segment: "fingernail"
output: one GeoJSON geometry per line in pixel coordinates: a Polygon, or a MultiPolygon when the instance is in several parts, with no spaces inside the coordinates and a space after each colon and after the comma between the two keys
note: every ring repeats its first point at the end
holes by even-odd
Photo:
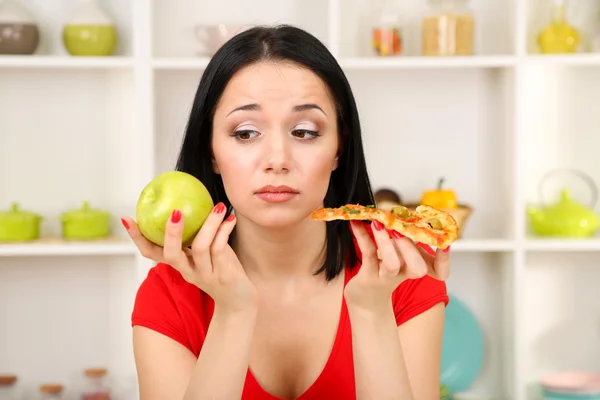
{"type": "Polygon", "coordinates": [[[227,222],[230,222],[234,220],[235,218],[235,214],[230,214],[226,219],[227,222]]]}
{"type": "Polygon", "coordinates": [[[214,213],[219,214],[225,211],[226,207],[225,206],[222,202],[219,202],[214,208],[214,213]]]}
{"type": "Polygon", "coordinates": [[[182,215],[180,210],[174,210],[172,213],[171,218],[171,222],[174,223],[178,223],[181,219],[181,217],[182,215]]]}
{"type": "Polygon", "coordinates": [[[443,249],[444,254],[445,253],[448,253],[450,250],[450,246],[449,246],[445,249],[443,249]]]}
{"type": "Polygon", "coordinates": [[[375,219],[372,223],[374,229],[378,231],[380,231],[384,228],[383,224],[376,220],[375,219]]]}
{"type": "Polygon", "coordinates": [[[124,226],[126,230],[129,230],[129,225],[127,221],[123,218],[121,218],[122,225],[124,226]]]}
{"type": "Polygon", "coordinates": [[[394,230],[391,231],[392,236],[396,239],[400,239],[403,238],[403,235],[402,235],[396,231],[394,230]]]}

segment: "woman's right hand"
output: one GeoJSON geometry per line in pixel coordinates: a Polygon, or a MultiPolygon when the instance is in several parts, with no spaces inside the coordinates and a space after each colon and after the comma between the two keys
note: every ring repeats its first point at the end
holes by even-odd
{"type": "Polygon", "coordinates": [[[231,214],[224,222],[226,208],[223,203],[218,203],[209,215],[192,243],[191,249],[182,247],[182,235],[184,223],[182,213],[178,210],[174,210],[166,226],[164,247],[160,247],[146,239],[141,233],[133,219],[125,216],[122,220],[128,233],[143,256],[154,261],[168,264],[177,270],[187,282],[193,284],[212,297],[215,303],[215,308],[227,312],[236,312],[255,309],[257,305],[257,291],[247,276],[238,258],[228,243],[229,236],[236,223],[235,214],[231,214]]]}

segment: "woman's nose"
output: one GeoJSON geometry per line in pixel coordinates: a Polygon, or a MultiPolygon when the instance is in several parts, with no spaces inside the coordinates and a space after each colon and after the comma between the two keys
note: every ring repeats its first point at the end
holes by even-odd
{"type": "Polygon", "coordinates": [[[286,133],[280,132],[270,134],[266,141],[265,161],[265,169],[271,171],[277,172],[288,171],[291,165],[291,144],[288,139],[286,133]]]}

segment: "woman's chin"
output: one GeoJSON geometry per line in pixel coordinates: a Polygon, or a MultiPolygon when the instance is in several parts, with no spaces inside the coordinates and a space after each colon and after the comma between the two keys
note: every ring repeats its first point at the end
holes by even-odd
{"type": "Polygon", "coordinates": [[[280,218],[276,219],[270,218],[261,218],[261,220],[257,221],[258,225],[266,229],[281,230],[296,226],[300,223],[300,220],[296,218],[280,218]]]}
{"type": "Polygon", "coordinates": [[[278,215],[268,215],[270,214],[258,216],[254,221],[257,225],[267,229],[282,230],[289,228],[295,227],[304,222],[311,216],[304,214],[306,213],[301,213],[297,212],[276,213],[278,215]]]}

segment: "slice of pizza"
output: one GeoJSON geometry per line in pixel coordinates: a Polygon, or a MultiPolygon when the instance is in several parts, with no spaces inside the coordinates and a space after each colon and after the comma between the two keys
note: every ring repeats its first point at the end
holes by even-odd
{"type": "Polygon", "coordinates": [[[348,204],[337,208],[322,208],[314,211],[311,215],[313,219],[322,221],[345,220],[367,220],[372,221],[376,220],[383,224],[387,229],[394,230],[414,241],[438,248],[445,249],[459,237],[459,227],[454,218],[448,213],[426,205],[419,205],[414,211],[403,206],[395,206],[389,211],[382,210],[370,205],[366,206],[354,204],[348,204]]]}

